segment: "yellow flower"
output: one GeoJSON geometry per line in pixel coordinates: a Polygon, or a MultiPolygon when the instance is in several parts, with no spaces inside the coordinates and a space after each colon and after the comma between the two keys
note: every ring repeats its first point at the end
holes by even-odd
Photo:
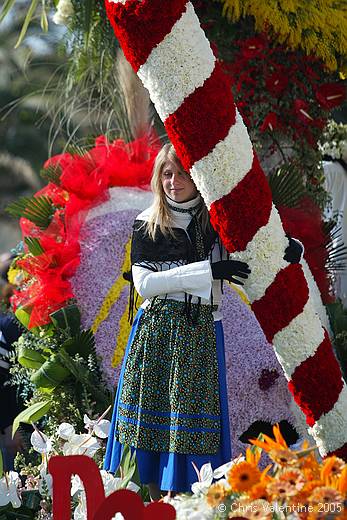
{"type": "Polygon", "coordinates": [[[347,26],[346,9],[343,2],[335,2],[331,0],[268,0],[264,3],[257,0],[221,0],[223,4],[223,14],[233,22],[245,17],[250,16],[254,18],[256,32],[266,31],[277,44],[285,44],[287,48],[292,49],[302,48],[307,55],[314,54],[323,60],[329,69],[336,70],[338,66],[337,57],[339,58],[340,72],[345,73],[345,58],[347,54],[347,26]]]}
{"type": "Polygon", "coordinates": [[[245,460],[239,463],[234,465],[229,471],[227,475],[227,480],[233,491],[240,492],[248,491],[255,484],[259,482],[261,477],[261,473],[259,469],[245,460]]]}
{"type": "Polygon", "coordinates": [[[251,501],[248,499],[243,499],[241,498],[233,503],[231,507],[231,513],[229,513],[229,518],[235,518],[251,520],[272,520],[272,515],[271,508],[269,502],[263,500],[259,500],[251,501]]]}
{"type": "Polygon", "coordinates": [[[223,502],[223,501],[227,495],[227,493],[225,487],[221,484],[217,482],[217,483],[213,484],[209,489],[206,496],[206,500],[209,506],[214,507],[216,507],[223,502]]]}

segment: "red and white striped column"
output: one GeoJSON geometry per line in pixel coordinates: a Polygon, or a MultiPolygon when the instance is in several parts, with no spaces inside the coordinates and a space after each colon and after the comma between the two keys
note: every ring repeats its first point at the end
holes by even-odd
{"type": "Polygon", "coordinates": [[[219,233],[224,244],[234,257],[248,262],[252,271],[245,287],[253,309],[268,340],[272,342],[295,399],[305,414],[309,428],[323,456],[334,452],[347,460],[347,391],[327,333],[322,326],[314,307],[303,268],[300,264],[292,265],[283,260],[284,251],[288,244],[277,210],[273,204],[269,187],[251,143],[247,130],[234,104],[229,81],[222,71],[201,28],[191,3],[183,0],[105,0],[108,16],[126,57],[150,93],[151,98],[184,167],[191,175],[209,209],[212,224],[219,233]]]}

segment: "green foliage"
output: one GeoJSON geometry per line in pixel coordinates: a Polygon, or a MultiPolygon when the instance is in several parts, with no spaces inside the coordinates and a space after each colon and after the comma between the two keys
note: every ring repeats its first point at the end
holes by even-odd
{"type": "Polygon", "coordinates": [[[73,304],[65,307],[51,314],[50,317],[56,329],[59,330],[64,331],[73,336],[80,332],[81,321],[81,317],[79,309],[77,305],[73,304]]]}
{"type": "Polygon", "coordinates": [[[5,210],[12,216],[16,218],[26,218],[42,229],[46,229],[49,225],[54,214],[55,209],[51,199],[45,196],[41,196],[37,197],[21,197],[19,200],[12,203],[5,210]]]}
{"type": "Polygon", "coordinates": [[[24,423],[29,424],[38,422],[51,408],[51,400],[46,400],[33,404],[24,410],[15,418],[13,422],[12,433],[14,435],[18,428],[20,423],[24,423]]]}
{"type": "Polygon", "coordinates": [[[135,450],[132,454],[131,449],[128,445],[124,445],[121,459],[119,467],[116,473],[116,477],[122,477],[122,487],[126,488],[130,481],[131,481],[141,487],[141,484],[135,450]]]}
{"type": "Polygon", "coordinates": [[[273,201],[276,206],[296,207],[300,201],[307,193],[304,185],[302,176],[298,169],[291,163],[280,168],[274,173],[269,176],[268,179],[272,194],[273,201]]]}
{"type": "Polygon", "coordinates": [[[41,255],[44,251],[40,244],[40,243],[39,239],[32,237],[25,237],[24,239],[25,243],[27,246],[29,251],[33,256],[37,256],[41,255]]]}
{"type": "MultiPolygon", "coordinates": [[[[28,31],[28,28],[35,16],[39,6],[41,3],[41,27],[43,31],[47,32],[48,28],[48,25],[46,9],[46,5],[44,0],[31,0],[31,2],[27,9],[26,15],[16,44],[14,48],[18,48],[21,44],[28,31]]],[[[0,24],[8,14],[14,7],[16,3],[16,0],[6,0],[0,13],[0,24]]]]}
{"type": "Polygon", "coordinates": [[[41,169],[40,174],[41,177],[48,182],[51,182],[57,185],[61,184],[60,183],[61,169],[59,165],[60,164],[52,164],[47,167],[41,169]]]}
{"type": "Polygon", "coordinates": [[[337,300],[337,301],[326,306],[333,334],[333,344],[335,351],[337,357],[340,364],[343,376],[347,383],[347,310],[343,306],[341,300],[337,300]]]}

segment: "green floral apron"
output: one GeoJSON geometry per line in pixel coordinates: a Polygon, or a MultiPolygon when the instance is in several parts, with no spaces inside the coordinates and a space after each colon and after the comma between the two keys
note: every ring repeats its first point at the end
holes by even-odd
{"type": "MultiPolygon", "coordinates": [[[[202,305],[198,310],[198,322],[192,326],[186,315],[184,302],[155,298],[143,313],[127,357],[122,388],[120,395],[118,421],[116,428],[116,437],[121,443],[145,450],[193,454],[211,454],[218,452],[220,441],[220,411],[215,329],[211,306],[202,305]]],[[[193,311],[197,304],[192,304],[193,311]]]]}

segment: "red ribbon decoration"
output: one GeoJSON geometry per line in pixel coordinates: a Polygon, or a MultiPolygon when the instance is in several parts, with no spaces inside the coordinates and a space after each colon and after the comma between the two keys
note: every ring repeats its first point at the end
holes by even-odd
{"type": "Polygon", "coordinates": [[[57,456],[50,459],[48,465],[48,471],[53,477],[53,520],[71,520],[71,476],[78,475],[81,479],[85,489],[87,505],[87,520],[111,520],[119,511],[126,520],[176,520],[176,511],[171,505],[158,502],[154,502],[145,507],[139,495],[129,490],[123,489],[115,492],[105,498],[103,483],[96,463],[90,457],[79,455],[74,456],[57,456]]]}

